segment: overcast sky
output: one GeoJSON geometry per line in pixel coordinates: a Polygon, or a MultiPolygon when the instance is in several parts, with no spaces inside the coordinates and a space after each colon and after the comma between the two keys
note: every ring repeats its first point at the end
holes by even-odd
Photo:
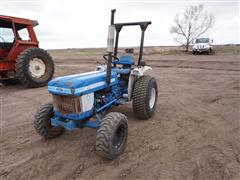
{"type": "MultiPolygon", "coordinates": [[[[152,21],[152,25],[147,29],[145,39],[145,45],[151,46],[156,45],[176,45],[174,38],[169,32],[169,30],[177,13],[181,13],[187,6],[191,5],[204,4],[205,9],[215,16],[215,24],[214,29],[207,35],[213,38],[215,44],[236,43],[240,43],[239,24],[239,0],[199,1],[185,1],[177,0],[171,1],[151,0],[147,1],[127,0],[108,1],[96,0],[47,0],[0,0],[0,14],[12,16],[16,16],[38,20],[39,25],[35,28],[42,48],[49,48],[53,49],[62,48],[95,47],[106,47],[107,29],[110,19],[110,10],[114,8],[117,9],[115,22],[142,21],[152,21]]],[[[126,27],[121,31],[120,38],[120,46],[135,46],[139,45],[141,31],[139,27],[126,27]]]]}

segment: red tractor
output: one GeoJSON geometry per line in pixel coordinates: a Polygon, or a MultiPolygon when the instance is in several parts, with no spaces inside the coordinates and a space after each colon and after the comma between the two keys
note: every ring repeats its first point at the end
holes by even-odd
{"type": "Polygon", "coordinates": [[[38,25],[37,21],[21,18],[0,15],[0,81],[8,81],[16,79],[21,82],[24,86],[29,87],[38,87],[45,86],[52,77],[54,73],[54,64],[52,59],[48,52],[38,47],[40,46],[33,28],[38,25]]]}

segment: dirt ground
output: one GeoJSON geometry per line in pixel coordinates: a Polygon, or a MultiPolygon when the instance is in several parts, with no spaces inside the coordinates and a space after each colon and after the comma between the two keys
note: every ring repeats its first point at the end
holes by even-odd
{"type": "MultiPolygon", "coordinates": [[[[231,55],[217,54],[209,56],[203,55],[194,56],[190,55],[167,55],[163,56],[157,55],[151,55],[145,56],[148,64],[153,67],[152,75],[157,78],[159,93],[157,107],[155,114],[150,120],[146,121],[135,119],[130,103],[112,110],[124,113],[129,118],[129,135],[125,151],[116,160],[110,161],[99,157],[95,151],[95,130],[86,128],[71,132],[66,132],[60,137],[53,140],[44,140],[33,130],[33,117],[39,105],[51,100],[46,87],[35,89],[25,89],[20,85],[0,87],[1,150],[0,177],[5,180],[50,179],[127,179],[200,180],[240,179],[240,65],[239,54],[231,55]]],[[[95,68],[94,57],[89,57],[62,59],[55,57],[56,67],[56,76],[89,71],[95,68]]]]}

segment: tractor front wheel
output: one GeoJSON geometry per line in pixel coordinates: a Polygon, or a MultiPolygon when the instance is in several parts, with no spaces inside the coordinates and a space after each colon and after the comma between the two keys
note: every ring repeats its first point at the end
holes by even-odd
{"type": "Polygon", "coordinates": [[[16,69],[15,67],[16,72],[16,76],[23,85],[27,87],[33,87],[31,88],[37,87],[41,87],[47,85],[48,82],[52,79],[54,72],[54,64],[52,59],[48,52],[42,49],[33,47],[35,48],[29,48],[23,51],[18,57],[16,63],[16,69]]]}
{"type": "Polygon", "coordinates": [[[39,109],[35,115],[34,123],[34,127],[37,133],[46,139],[52,139],[62,134],[64,130],[62,127],[55,127],[51,125],[51,118],[53,117],[54,113],[53,109],[53,105],[52,103],[49,103],[42,105],[39,109]]]}
{"type": "Polygon", "coordinates": [[[96,142],[96,149],[97,153],[103,157],[110,159],[114,159],[124,150],[127,139],[128,133],[128,121],[126,116],[120,113],[116,112],[111,112],[104,117],[100,124],[100,126],[98,130],[97,129],[96,142]]]}
{"type": "Polygon", "coordinates": [[[153,115],[156,108],[157,100],[158,96],[158,92],[157,85],[155,78],[154,78],[150,76],[143,76],[136,80],[136,81],[134,86],[132,98],[133,100],[132,104],[133,108],[133,111],[136,117],[140,119],[148,119],[153,115]]]}

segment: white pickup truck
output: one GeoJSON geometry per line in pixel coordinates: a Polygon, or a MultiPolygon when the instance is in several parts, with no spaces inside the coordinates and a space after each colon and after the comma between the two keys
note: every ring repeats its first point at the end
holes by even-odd
{"type": "Polygon", "coordinates": [[[209,38],[199,38],[197,39],[196,39],[193,45],[193,46],[192,50],[193,54],[200,53],[204,52],[208,54],[212,53],[213,49],[212,42],[213,44],[213,40],[209,38]]]}

